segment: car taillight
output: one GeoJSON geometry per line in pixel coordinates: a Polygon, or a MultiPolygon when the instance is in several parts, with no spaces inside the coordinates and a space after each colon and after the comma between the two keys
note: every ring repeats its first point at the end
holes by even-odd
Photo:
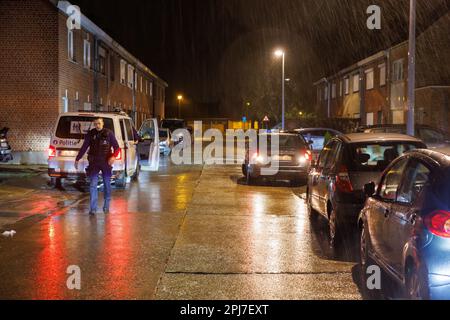
{"type": "Polygon", "coordinates": [[[119,151],[116,157],[116,160],[122,160],[122,151],[120,148],[119,151]]]}
{"type": "Polygon", "coordinates": [[[302,150],[301,153],[300,157],[298,159],[299,163],[302,164],[302,165],[312,161],[312,154],[310,150],[305,150],[307,151],[302,150]]]}
{"type": "Polygon", "coordinates": [[[446,238],[450,238],[450,212],[444,211],[436,211],[425,217],[424,221],[426,226],[431,233],[437,236],[446,238]]]}
{"type": "Polygon", "coordinates": [[[336,178],[336,187],[340,192],[347,193],[351,193],[354,191],[351,182],[348,172],[348,170],[346,166],[341,166],[336,178]]]}
{"type": "Polygon", "coordinates": [[[54,146],[50,146],[48,150],[48,157],[51,158],[56,157],[56,148],[54,146]]]}

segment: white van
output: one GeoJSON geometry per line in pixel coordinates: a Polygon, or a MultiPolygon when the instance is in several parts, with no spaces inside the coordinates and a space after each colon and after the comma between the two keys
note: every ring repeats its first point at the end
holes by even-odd
{"type": "Polygon", "coordinates": [[[48,173],[55,184],[60,184],[62,179],[67,178],[81,180],[86,179],[86,169],[88,166],[87,154],[82,158],[77,171],[74,166],[75,159],[79,152],[83,144],[85,135],[94,128],[93,121],[98,118],[103,118],[105,127],[114,133],[120,147],[120,152],[113,167],[113,174],[112,179],[116,186],[123,189],[131,179],[137,179],[140,171],[140,166],[137,148],[137,143],[134,139],[132,123],[132,119],[124,112],[111,113],[79,112],[73,113],[63,113],[58,118],[51,141],[48,152],[48,173]]]}

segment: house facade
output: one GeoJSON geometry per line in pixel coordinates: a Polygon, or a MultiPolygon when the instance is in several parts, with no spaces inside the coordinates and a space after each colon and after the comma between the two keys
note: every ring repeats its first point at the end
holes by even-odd
{"type": "MultiPolygon", "coordinates": [[[[348,118],[360,119],[362,125],[389,124],[405,124],[407,119],[408,61],[408,42],[405,42],[367,58],[333,75],[320,80],[315,83],[317,94],[316,113],[325,117],[348,118]]],[[[415,109],[416,123],[430,125],[444,130],[449,131],[450,111],[449,101],[450,93],[450,41],[447,34],[450,29],[450,15],[447,14],[418,36],[417,41],[416,72],[416,104],[415,109]]]]}
{"type": "Polygon", "coordinates": [[[45,163],[50,137],[57,118],[60,113],[78,111],[112,111],[118,107],[131,115],[137,128],[145,119],[153,117],[164,118],[165,108],[165,91],[167,84],[147,67],[85,16],[81,15],[80,28],[68,28],[68,8],[71,4],[65,1],[31,0],[16,1],[12,0],[0,1],[0,83],[0,126],[10,127],[10,141],[18,163],[45,163]]]}

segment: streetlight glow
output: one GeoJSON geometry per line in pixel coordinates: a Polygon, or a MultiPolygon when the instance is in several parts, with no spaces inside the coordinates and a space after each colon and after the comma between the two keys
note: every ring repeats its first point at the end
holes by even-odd
{"type": "Polygon", "coordinates": [[[179,101],[183,100],[183,96],[182,95],[178,95],[177,98],[179,101]]]}
{"type": "Polygon", "coordinates": [[[281,57],[285,54],[283,50],[279,49],[274,52],[274,53],[276,57],[281,57]]]}

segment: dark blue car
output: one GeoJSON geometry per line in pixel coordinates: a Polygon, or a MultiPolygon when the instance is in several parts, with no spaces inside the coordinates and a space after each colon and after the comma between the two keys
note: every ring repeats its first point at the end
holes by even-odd
{"type": "Polygon", "coordinates": [[[404,288],[405,299],[423,299],[450,300],[450,157],[434,151],[426,150],[416,150],[408,153],[394,161],[384,172],[378,186],[372,183],[365,186],[365,192],[369,197],[360,215],[359,224],[361,232],[360,253],[361,258],[362,274],[366,274],[367,268],[375,263],[383,269],[404,288]]]}

